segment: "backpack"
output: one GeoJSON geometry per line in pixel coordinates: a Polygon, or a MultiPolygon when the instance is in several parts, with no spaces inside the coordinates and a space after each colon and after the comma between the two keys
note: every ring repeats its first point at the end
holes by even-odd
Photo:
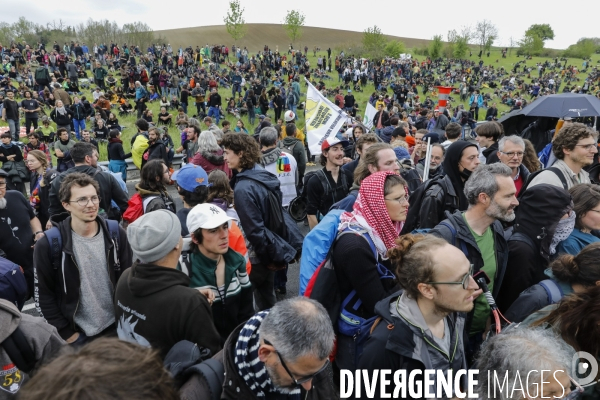
{"type": "Polygon", "coordinates": [[[48,82],[48,77],[46,71],[47,71],[45,68],[41,67],[35,71],[35,79],[39,85],[47,84],[48,82]]]}
{"type": "Polygon", "coordinates": [[[11,302],[20,310],[21,310],[26,300],[28,293],[28,287],[23,273],[20,266],[3,257],[0,257],[0,298],[11,302]]]}
{"type": "MultiPolygon", "coordinates": [[[[58,227],[54,227],[44,232],[49,244],[50,257],[54,270],[58,270],[61,263],[62,241],[62,237],[58,227]]],[[[118,221],[107,219],[105,220],[111,239],[115,245],[115,264],[114,268],[116,272],[120,272],[120,261],[118,258],[118,245],[120,241],[120,230],[118,221]]]]}
{"type": "Polygon", "coordinates": [[[563,173],[556,167],[551,167],[539,170],[534,172],[529,175],[526,183],[522,186],[519,197],[521,197],[525,192],[534,178],[544,171],[552,171],[560,180],[564,189],[564,190],[568,190],[568,185],[565,177],[563,173]]]}
{"type": "Polygon", "coordinates": [[[419,228],[420,215],[421,211],[421,205],[427,191],[435,184],[439,184],[444,189],[444,197],[445,209],[453,211],[458,208],[454,203],[453,198],[447,195],[448,191],[444,180],[444,176],[437,176],[421,184],[410,196],[410,204],[405,222],[401,234],[409,233],[419,228]]]}
{"type": "Polygon", "coordinates": [[[421,186],[423,182],[417,170],[413,168],[404,168],[400,170],[400,174],[407,184],[409,195],[411,195],[421,186]]]}
{"type": "MultiPolygon", "coordinates": [[[[323,188],[323,193],[322,200],[328,197],[334,195],[335,191],[331,186],[323,169],[319,169],[319,170],[307,172],[304,177],[303,190],[301,196],[306,200],[308,196],[307,189],[307,185],[311,178],[316,177],[320,182],[323,188]]],[[[341,171],[339,175],[345,193],[348,193],[350,186],[351,182],[348,182],[347,179],[346,174],[341,171]]],[[[336,203],[335,198],[334,199],[334,203],[336,203]]]]}
{"type": "Polygon", "coordinates": [[[146,209],[148,205],[151,201],[160,196],[149,196],[143,199],[139,193],[135,193],[128,201],[128,207],[123,215],[123,219],[129,223],[133,222],[143,215],[145,214],[146,209]]]}
{"type": "Polygon", "coordinates": [[[20,328],[18,326],[0,345],[5,351],[12,362],[19,370],[26,373],[30,373],[34,368],[37,361],[35,353],[31,347],[27,338],[20,328]]]}

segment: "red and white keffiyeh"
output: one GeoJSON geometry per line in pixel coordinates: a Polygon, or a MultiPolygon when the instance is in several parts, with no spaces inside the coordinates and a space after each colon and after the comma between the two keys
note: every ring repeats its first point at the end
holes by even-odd
{"type": "Polygon", "coordinates": [[[363,180],[352,212],[346,212],[341,215],[338,231],[340,232],[347,228],[351,229],[356,228],[367,231],[381,256],[385,259],[388,249],[393,248],[403,226],[403,222],[392,221],[387,210],[384,198],[384,186],[387,175],[397,174],[392,171],[383,171],[372,174],[363,180]]]}

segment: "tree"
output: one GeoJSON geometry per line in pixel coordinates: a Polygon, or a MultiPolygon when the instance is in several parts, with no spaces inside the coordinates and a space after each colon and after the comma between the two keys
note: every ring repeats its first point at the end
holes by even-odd
{"type": "Polygon", "coordinates": [[[491,22],[484,19],[483,21],[477,21],[475,29],[475,37],[479,46],[480,50],[489,50],[494,41],[498,36],[498,32],[496,27],[491,22]]]}
{"type": "Polygon", "coordinates": [[[441,35],[434,35],[432,40],[429,46],[429,55],[431,59],[436,59],[440,57],[443,48],[442,37],[441,35]]]}
{"type": "Polygon", "coordinates": [[[387,41],[380,29],[375,25],[374,27],[370,27],[366,29],[363,33],[362,44],[367,55],[371,58],[377,59],[381,59],[384,55],[386,47],[387,41]]]}
{"type": "Polygon", "coordinates": [[[469,51],[469,47],[467,41],[465,37],[459,37],[454,44],[454,48],[453,55],[456,58],[461,59],[465,57],[469,51]]]}
{"type": "Polygon", "coordinates": [[[586,59],[590,57],[596,51],[597,47],[596,41],[592,38],[580,38],[577,43],[568,47],[563,54],[564,57],[570,57],[586,59]]]}
{"type": "Polygon", "coordinates": [[[390,41],[389,40],[385,46],[385,48],[384,53],[386,57],[399,58],[400,54],[402,54],[406,52],[405,44],[401,41],[391,40],[390,41]]]}
{"type": "Polygon", "coordinates": [[[456,58],[464,58],[469,50],[468,43],[471,37],[472,37],[472,33],[469,27],[463,27],[460,34],[455,30],[448,31],[448,40],[447,47],[445,51],[445,55],[449,58],[453,57],[456,58]]]}
{"type": "Polygon", "coordinates": [[[243,15],[245,9],[240,6],[239,0],[231,0],[229,3],[229,9],[225,17],[224,16],[224,21],[227,31],[234,40],[235,41],[239,40],[245,36],[246,32],[246,28],[245,21],[243,15]]]}
{"type": "Polygon", "coordinates": [[[518,54],[534,56],[539,56],[544,48],[544,42],[540,37],[533,33],[530,33],[525,35],[525,36],[520,42],[520,48],[518,54]]]}
{"type": "Polygon", "coordinates": [[[286,31],[289,38],[293,42],[301,37],[302,33],[302,28],[305,22],[305,15],[297,10],[292,10],[287,12],[284,21],[283,26],[286,31]]]}
{"type": "Polygon", "coordinates": [[[554,32],[549,24],[532,24],[525,33],[525,36],[531,36],[536,35],[544,42],[547,40],[554,40],[554,32]]]}

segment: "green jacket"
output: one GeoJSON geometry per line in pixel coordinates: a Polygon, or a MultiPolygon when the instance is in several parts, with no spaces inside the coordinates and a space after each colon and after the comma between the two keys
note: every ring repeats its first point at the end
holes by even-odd
{"type": "Polygon", "coordinates": [[[105,69],[100,67],[101,68],[96,68],[93,70],[94,76],[95,79],[99,80],[103,80],[108,74],[108,73],[105,69]]]}
{"type": "Polygon", "coordinates": [[[197,288],[209,288],[215,293],[215,300],[212,306],[214,323],[224,342],[236,326],[250,318],[254,313],[253,305],[252,288],[246,269],[246,259],[241,255],[230,248],[223,256],[225,263],[225,278],[224,282],[225,294],[221,295],[217,287],[215,269],[216,271],[216,261],[208,258],[198,251],[189,253],[189,259],[191,263],[190,280],[190,287],[197,288]]]}

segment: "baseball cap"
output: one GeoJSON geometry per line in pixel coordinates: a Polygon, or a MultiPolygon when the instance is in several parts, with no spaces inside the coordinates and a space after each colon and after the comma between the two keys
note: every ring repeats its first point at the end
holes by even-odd
{"type": "Polygon", "coordinates": [[[197,165],[189,163],[191,164],[187,164],[180,169],[174,172],[171,178],[172,180],[177,182],[177,185],[187,191],[192,192],[199,186],[210,186],[208,180],[208,176],[204,169],[197,165]]]}
{"type": "Polygon", "coordinates": [[[284,117],[285,121],[288,122],[293,121],[295,118],[295,113],[293,111],[289,110],[285,112],[284,117]]]}
{"type": "Polygon", "coordinates": [[[187,217],[186,223],[189,232],[194,232],[198,229],[213,229],[220,226],[229,221],[235,218],[230,217],[217,205],[210,203],[203,203],[192,208],[187,217]]]}
{"type": "Polygon", "coordinates": [[[338,136],[332,136],[334,137],[330,137],[323,141],[321,148],[322,151],[328,150],[331,146],[333,146],[337,144],[342,144],[343,147],[347,147],[350,143],[346,140],[342,140],[337,137],[338,136]]]}

